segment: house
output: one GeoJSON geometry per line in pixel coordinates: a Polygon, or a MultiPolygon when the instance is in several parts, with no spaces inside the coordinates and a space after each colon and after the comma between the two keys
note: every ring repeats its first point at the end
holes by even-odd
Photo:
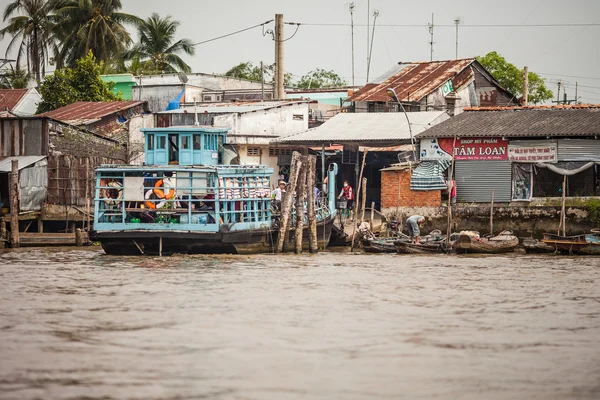
{"type": "Polygon", "coordinates": [[[80,101],[39,115],[74,126],[126,145],[128,150],[127,162],[133,164],[141,164],[143,160],[143,135],[140,128],[153,127],[153,118],[148,110],[146,102],[142,101],[89,102],[80,101]]]}
{"type": "Polygon", "coordinates": [[[136,77],[136,85],[132,87],[132,99],[147,101],[149,109],[155,112],[167,110],[170,103],[177,99],[178,103],[188,102],[193,103],[220,102],[234,100],[258,100],[263,98],[262,94],[264,90],[264,100],[272,100],[273,85],[244,79],[212,74],[198,73],[188,74],[181,73],[177,74],[143,75],[136,77]]]}
{"type": "MultiPolygon", "coordinates": [[[[230,128],[227,138],[229,144],[234,146],[239,156],[239,162],[243,164],[257,164],[266,165],[285,175],[290,166],[292,147],[271,144],[271,140],[279,137],[306,131],[309,125],[309,101],[272,101],[270,102],[238,102],[206,104],[195,107],[193,103],[183,103],[179,109],[155,113],[156,127],[164,127],[180,125],[207,125],[222,126],[230,128]]],[[[278,176],[274,176],[271,183],[276,186],[278,176]]]]}
{"type": "Polygon", "coordinates": [[[460,114],[466,107],[485,106],[515,106],[519,105],[515,96],[502,87],[485,69],[476,59],[472,58],[454,60],[423,62],[400,62],[385,74],[374,81],[368,83],[362,88],[354,92],[345,102],[350,104],[349,112],[384,112],[397,109],[399,101],[407,111],[423,111],[446,110],[452,115],[460,114]],[[389,97],[390,89],[395,92],[396,100],[389,97]]]}
{"type": "Polygon", "coordinates": [[[44,231],[44,222],[49,229],[70,229],[73,222],[81,226],[85,213],[85,207],[93,203],[95,180],[94,169],[102,164],[125,163],[127,156],[126,148],[116,140],[46,117],[35,116],[26,118],[0,118],[0,198],[4,211],[9,207],[9,186],[8,179],[13,159],[18,161],[20,190],[19,217],[28,228],[35,221],[39,232],[44,231]]]}
{"type": "Polygon", "coordinates": [[[137,82],[135,77],[131,74],[110,74],[108,75],[101,75],[100,78],[105,82],[113,84],[112,92],[116,95],[120,94],[123,100],[127,101],[133,99],[132,92],[132,87],[136,85],[137,82]]]}
{"type": "Polygon", "coordinates": [[[451,160],[454,154],[454,171],[457,188],[457,199],[459,203],[490,203],[493,190],[495,202],[515,204],[562,197],[563,193],[562,184],[566,182],[565,193],[566,197],[581,197],[600,196],[600,105],[565,105],[559,106],[489,108],[485,107],[466,109],[464,113],[454,117],[417,135],[420,142],[420,159],[424,161],[451,160]]]}
{"type": "Polygon", "coordinates": [[[34,115],[37,109],[38,102],[41,102],[41,96],[34,87],[27,89],[0,89],[0,117],[25,117],[34,115]]]}

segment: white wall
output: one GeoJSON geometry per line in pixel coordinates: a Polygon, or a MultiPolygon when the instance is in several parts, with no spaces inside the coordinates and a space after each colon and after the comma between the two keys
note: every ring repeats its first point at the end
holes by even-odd
{"type": "MultiPolygon", "coordinates": [[[[233,90],[256,89],[261,89],[261,83],[242,79],[209,74],[198,73],[196,74],[191,73],[186,75],[188,79],[186,84],[198,86],[211,90],[233,90]]],[[[145,75],[141,77],[135,77],[139,85],[140,79],[142,85],[180,85],[181,82],[177,74],[163,74],[161,75],[145,75]]],[[[269,84],[264,84],[265,90],[272,90],[273,86],[269,84]]]]}
{"type": "Polygon", "coordinates": [[[30,88],[26,93],[12,110],[12,114],[25,117],[34,115],[37,109],[38,104],[41,102],[41,96],[35,88],[30,88]]]}
{"type": "Polygon", "coordinates": [[[143,164],[145,160],[144,147],[144,135],[140,128],[150,128],[154,127],[154,117],[150,114],[143,114],[132,117],[129,121],[129,133],[128,154],[129,164],[134,165],[139,165],[143,164]]]}

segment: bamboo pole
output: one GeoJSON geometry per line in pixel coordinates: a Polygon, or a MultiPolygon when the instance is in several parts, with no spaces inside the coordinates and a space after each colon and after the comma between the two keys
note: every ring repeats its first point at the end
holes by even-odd
{"type": "Polygon", "coordinates": [[[494,199],[494,188],[492,188],[491,198],[490,217],[490,235],[493,235],[493,217],[494,199]]]}
{"type": "Polygon", "coordinates": [[[7,240],[7,235],[6,222],[2,219],[0,222],[0,249],[1,249],[5,248],[6,244],[5,240],[7,240]]]}
{"type": "Polygon", "coordinates": [[[364,221],[365,214],[366,200],[366,192],[367,178],[362,178],[362,189],[361,208],[361,216],[360,223],[362,224],[364,221]]]}
{"type": "Polygon", "coordinates": [[[295,237],[295,254],[302,254],[302,247],[304,223],[304,206],[306,186],[307,168],[307,157],[303,155],[297,186],[296,218],[295,237]]]}
{"type": "Polygon", "coordinates": [[[456,140],[456,135],[454,138],[452,148],[452,157],[450,171],[448,175],[448,179],[449,183],[448,190],[447,215],[448,213],[447,230],[447,237],[446,241],[447,247],[449,249],[452,230],[452,225],[453,219],[451,203],[451,196],[454,185],[454,178],[453,180],[454,172],[454,164],[455,162],[454,151],[456,140]]]}
{"type": "Polygon", "coordinates": [[[19,181],[18,177],[19,175],[18,160],[13,158],[12,163],[12,170],[10,174],[10,189],[9,187],[11,202],[11,247],[16,248],[20,247],[19,222],[19,181]]]}
{"type": "Polygon", "coordinates": [[[307,165],[307,208],[308,220],[309,242],[309,252],[314,253],[318,252],[317,228],[316,223],[315,203],[316,201],[315,197],[316,179],[316,168],[317,158],[313,155],[309,155],[307,165]]]}
{"type": "Polygon", "coordinates": [[[375,206],[375,202],[371,202],[371,206],[370,221],[370,229],[373,230],[374,220],[375,206]]]}
{"type": "MultiPolygon", "coordinates": [[[[361,167],[359,178],[359,185],[358,189],[356,193],[359,194],[361,190],[362,177],[364,172],[364,168],[366,159],[367,158],[368,150],[366,150],[363,154],[362,166],[361,167]]],[[[354,250],[354,246],[356,229],[356,223],[353,224],[353,229],[351,245],[351,251],[353,251],[354,250]]],[[[357,218],[358,214],[358,198],[355,199],[354,213],[353,217],[357,218]]]]}
{"type": "Polygon", "coordinates": [[[561,214],[560,219],[559,230],[558,235],[560,235],[560,231],[562,226],[562,236],[566,236],[566,185],[567,175],[564,175],[562,187],[562,193],[561,214]]]}
{"type": "Polygon", "coordinates": [[[294,151],[292,155],[291,164],[290,178],[287,189],[286,194],[283,199],[281,207],[280,230],[276,251],[278,253],[283,251],[285,242],[289,237],[289,230],[291,210],[293,201],[293,191],[295,190],[299,172],[299,169],[302,164],[300,160],[301,156],[299,152],[294,151]]]}

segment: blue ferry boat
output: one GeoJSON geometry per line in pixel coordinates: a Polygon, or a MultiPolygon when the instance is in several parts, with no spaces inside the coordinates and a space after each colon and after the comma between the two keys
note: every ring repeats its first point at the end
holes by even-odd
{"type": "MultiPolygon", "coordinates": [[[[226,149],[228,128],[205,126],[176,127],[143,129],[145,140],[145,165],[103,165],[96,170],[96,186],[94,208],[94,224],[91,236],[94,241],[99,241],[107,254],[122,255],[157,255],[177,253],[201,254],[228,253],[244,254],[274,252],[279,234],[279,214],[272,209],[271,186],[272,167],[253,165],[230,165],[227,159],[231,150],[226,149]]],[[[318,240],[320,249],[327,246],[335,217],[335,177],[338,165],[331,164],[328,171],[328,203],[321,202],[316,208],[318,240]]],[[[287,248],[293,249],[295,229],[292,225],[287,248]]],[[[304,241],[308,244],[308,229],[304,228],[304,241]]]]}

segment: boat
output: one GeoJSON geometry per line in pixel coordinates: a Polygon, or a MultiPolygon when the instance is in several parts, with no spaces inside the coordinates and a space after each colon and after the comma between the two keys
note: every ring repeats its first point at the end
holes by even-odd
{"type": "Polygon", "coordinates": [[[408,241],[404,239],[395,241],[394,244],[396,248],[396,252],[399,254],[417,254],[440,253],[448,253],[453,247],[453,243],[456,238],[456,234],[452,234],[449,246],[447,243],[447,238],[441,234],[440,230],[434,230],[429,235],[422,237],[420,242],[414,243],[409,239],[408,241]]]}
{"type": "Polygon", "coordinates": [[[469,232],[461,232],[458,239],[454,245],[455,251],[460,254],[471,253],[496,254],[499,253],[512,252],[519,244],[519,239],[510,231],[506,230],[501,232],[499,235],[487,238],[482,238],[469,232]]]}
{"type": "Polygon", "coordinates": [[[542,241],[545,245],[553,249],[553,251],[564,254],[577,255],[600,255],[600,229],[592,229],[591,233],[571,236],[562,236],[544,232],[542,241]]]}
{"type": "MultiPolygon", "coordinates": [[[[272,207],[270,184],[273,169],[263,165],[231,165],[237,154],[227,147],[227,128],[208,126],[186,126],[182,127],[150,128],[141,129],[144,135],[145,165],[103,165],[96,169],[96,187],[94,205],[94,224],[91,238],[100,243],[108,255],[159,255],[177,253],[201,254],[230,253],[246,254],[274,252],[277,246],[279,234],[279,213],[272,207]]],[[[318,247],[325,248],[329,241],[336,213],[334,187],[338,166],[332,163],[328,169],[329,191],[328,201],[316,206],[318,247]]],[[[295,211],[291,219],[292,223],[284,248],[293,249],[295,241],[295,211]]],[[[308,228],[306,223],[303,232],[303,243],[308,244],[308,228]]]]}
{"type": "Polygon", "coordinates": [[[394,237],[388,238],[373,238],[363,239],[362,241],[363,251],[371,253],[397,253],[395,242],[400,241],[410,242],[410,239],[394,237]]]}
{"type": "Polygon", "coordinates": [[[522,245],[527,254],[550,253],[555,253],[556,249],[540,240],[531,237],[523,238],[522,245]]]}

